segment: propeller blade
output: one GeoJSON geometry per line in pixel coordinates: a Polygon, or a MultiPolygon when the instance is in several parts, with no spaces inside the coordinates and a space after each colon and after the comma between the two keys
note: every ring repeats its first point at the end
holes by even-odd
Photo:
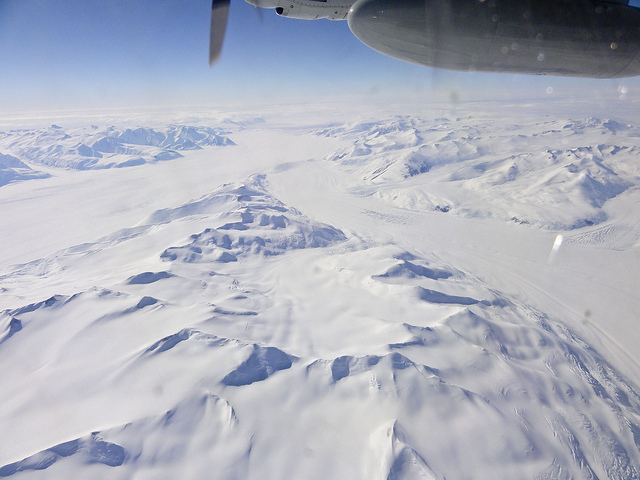
{"type": "Polygon", "coordinates": [[[210,38],[209,63],[213,65],[219,57],[222,49],[227,23],[229,11],[230,0],[213,0],[212,3],[210,38]]]}

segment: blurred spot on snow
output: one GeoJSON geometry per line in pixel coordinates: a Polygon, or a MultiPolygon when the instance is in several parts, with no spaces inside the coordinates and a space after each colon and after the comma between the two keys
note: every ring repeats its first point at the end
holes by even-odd
{"type": "Polygon", "coordinates": [[[563,242],[563,235],[558,234],[556,237],[549,256],[548,262],[549,264],[553,263],[563,242]]]}

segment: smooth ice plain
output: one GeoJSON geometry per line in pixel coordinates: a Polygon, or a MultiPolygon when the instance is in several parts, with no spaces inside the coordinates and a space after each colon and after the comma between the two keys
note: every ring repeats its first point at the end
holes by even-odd
{"type": "Polygon", "coordinates": [[[0,142],[0,477],[21,478],[197,479],[640,479],[640,162],[640,114],[636,104],[618,101],[613,118],[588,103],[548,100],[544,102],[473,102],[424,106],[401,104],[316,104],[158,113],[1,119],[0,142]]]}

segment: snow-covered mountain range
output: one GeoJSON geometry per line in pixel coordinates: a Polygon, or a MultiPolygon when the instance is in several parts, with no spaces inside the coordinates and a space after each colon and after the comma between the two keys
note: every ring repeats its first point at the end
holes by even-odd
{"type": "Polygon", "coordinates": [[[328,156],[328,160],[337,163],[363,179],[375,185],[376,194],[401,207],[413,209],[429,209],[457,213],[467,216],[493,217],[520,222],[532,223],[545,228],[570,229],[599,223],[607,219],[602,207],[606,201],[619,195],[635,184],[640,174],[636,160],[640,151],[640,128],[624,125],[612,120],[589,118],[578,120],[546,120],[535,125],[514,125],[501,126],[499,118],[421,118],[401,116],[387,120],[383,125],[375,122],[356,123],[318,130],[317,135],[345,137],[353,141],[350,145],[328,156]],[[408,178],[427,173],[434,169],[431,181],[405,182],[408,178]],[[441,186],[445,182],[454,182],[463,188],[441,186]],[[379,184],[390,185],[379,190],[379,184]]]}
{"type": "Polygon", "coordinates": [[[12,182],[37,178],[45,178],[49,176],[48,174],[35,171],[26,164],[15,157],[8,155],[0,154],[0,186],[2,186],[12,182]]]}
{"type": "Polygon", "coordinates": [[[636,293],[640,260],[638,129],[631,124],[638,114],[631,109],[616,120],[534,114],[522,118],[498,104],[486,109],[448,112],[446,108],[409,116],[392,111],[353,114],[345,123],[305,106],[296,117],[272,112],[264,124],[242,125],[222,132],[213,127],[192,128],[191,144],[179,135],[181,126],[161,127],[33,130],[2,136],[0,151],[14,156],[8,169],[45,165],[50,177],[31,181],[16,176],[0,188],[3,224],[10,230],[0,270],[0,436],[0,458],[0,476],[12,478],[127,478],[574,479],[640,479],[640,387],[637,319],[640,303],[636,293]],[[182,152],[165,163],[148,159],[121,171],[124,157],[80,160],[78,141],[95,152],[111,140],[123,145],[182,152]],[[64,232],[56,227],[72,212],[76,218],[64,232]],[[48,231],[49,239],[31,233],[48,231]]]}
{"type": "Polygon", "coordinates": [[[220,129],[179,125],[173,125],[160,129],[143,127],[119,129],[113,126],[101,127],[95,126],[66,129],[55,124],[43,129],[18,129],[0,133],[0,151],[8,152],[31,163],[48,166],[80,170],[103,168],[136,166],[146,163],[173,159],[182,156],[178,151],[199,149],[205,146],[233,145],[232,141],[221,133],[220,129]]]}

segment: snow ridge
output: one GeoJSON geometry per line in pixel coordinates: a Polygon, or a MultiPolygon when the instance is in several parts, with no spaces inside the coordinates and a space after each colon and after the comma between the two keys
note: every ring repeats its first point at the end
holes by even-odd
{"type": "MultiPolygon", "coordinates": [[[[298,212],[285,206],[265,192],[262,184],[265,178],[262,174],[252,177],[246,186],[228,187],[198,203],[199,205],[213,203],[232,203],[232,208],[219,217],[223,224],[214,229],[208,228],[202,232],[191,236],[192,241],[188,245],[168,248],[161,256],[163,260],[190,262],[209,262],[212,258],[217,262],[225,263],[238,261],[241,256],[259,254],[269,256],[281,254],[290,249],[296,249],[324,247],[346,240],[345,234],[331,226],[311,223],[298,212]]],[[[162,212],[169,218],[175,218],[172,212],[162,212]]],[[[153,215],[153,220],[158,221],[160,215],[153,215]]]]}
{"type": "MultiPolygon", "coordinates": [[[[195,465],[200,455],[206,454],[207,446],[212,447],[222,440],[227,446],[226,455],[212,454],[212,460],[221,473],[225,471],[234,472],[237,463],[247,457],[252,445],[237,437],[237,417],[229,404],[215,395],[206,392],[186,399],[164,413],[157,416],[137,419],[129,423],[97,432],[53,446],[23,460],[0,468],[0,477],[9,477],[21,472],[32,470],[46,470],[49,475],[58,476],[71,474],[76,467],[91,472],[101,472],[92,468],[97,465],[115,469],[124,465],[148,471],[152,475],[158,475],[163,478],[179,474],[173,462],[177,459],[190,459],[195,465]]],[[[206,475],[206,471],[196,466],[190,469],[189,476],[206,475]]],[[[117,472],[115,478],[126,478],[126,472],[117,472]]],[[[221,476],[217,478],[235,478],[221,476]]],[[[113,469],[109,474],[114,475],[113,469]]]]}

